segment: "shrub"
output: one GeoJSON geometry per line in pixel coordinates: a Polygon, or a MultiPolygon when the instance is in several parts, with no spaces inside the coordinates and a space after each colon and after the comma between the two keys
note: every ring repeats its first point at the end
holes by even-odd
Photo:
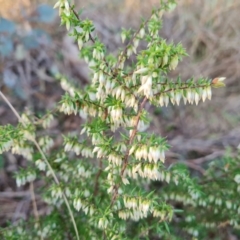
{"type": "Polygon", "coordinates": [[[171,104],[179,105],[181,100],[186,104],[196,104],[212,97],[212,87],[222,87],[224,78],[207,79],[201,78],[196,80],[192,78],[184,81],[180,78],[173,80],[168,77],[168,73],[176,68],[181,58],[187,54],[181,44],[168,43],[158,35],[162,24],[162,14],[175,6],[175,1],[161,1],[160,7],[153,10],[151,16],[142,22],[137,31],[122,29],[121,38],[126,43],[116,56],[109,55],[105,46],[94,32],[94,25],[89,19],[83,20],[72,5],[66,0],[59,0],[55,6],[59,8],[61,22],[77,42],[81,57],[85,59],[91,71],[91,82],[84,89],[75,85],[63,75],[56,76],[65,92],[56,110],[66,115],[77,114],[84,122],[81,127],[81,131],[64,135],[62,145],[57,149],[53,149],[54,139],[49,136],[37,136],[38,128],[48,128],[51,122],[59,113],[48,113],[42,118],[37,120],[31,113],[18,114],[1,91],[0,94],[18,118],[19,122],[17,126],[0,126],[0,152],[10,151],[15,154],[23,155],[29,162],[28,166],[15,174],[18,187],[30,183],[31,189],[36,178],[45,180],[42,192],[43,200],[48,204],[51,211],[43,216],[39,216],[37,206],[34,206],[35,217],[27,222],[20,222],[17,228],[3,229],[2,234],[5,239],[185,239],[208,239],[210,235],[218,236],[218,229],[239,228],[240,203],[237,197],[240,187],[240,173],[237,161],[228,157],[212,163],[203,179],[192,176],[187,168],[179,163],[165,167],[165,153],[169,148],[166,138],[146,131],[151,119],[146,109],[146,104],[162,107],[171,104]],[[138,46],[141,42],[144,49],[138,46]]]}

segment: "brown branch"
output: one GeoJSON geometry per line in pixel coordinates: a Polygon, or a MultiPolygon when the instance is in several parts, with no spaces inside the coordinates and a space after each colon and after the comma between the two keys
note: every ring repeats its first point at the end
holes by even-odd
{"type": "MultiPolygon", "coordinates": [[[[137,133],[137,128],[141,115],[143,109],[147,100],[147,97],[145,97],[142,102],[140,106],[140,108],[138,112],[138,114],[136,118],[136,122],[135,122],[133,131],[128,142],[129,147],[132,143],[137,133]]],[[[121,170],[121,177],[122,177],[126,168],[127,167],[129,154],[130,148],[129,148],[126,153],[124,158],[124,162],[123,166],[121,170]]]]}
{"type": "MultiPolygon", "coordinates": [[[[33,210],[35,219],[38,227],[40,228],[39,217],[39,213],[37,207],[36,199],[34,191],[34,187],[33,182],[30,182],[30,188],[31,198],[33,206],[33,210]]],[[[41,237],[40,235],[41,240],[43,240],[43,236],[41,232],[41,237]]]]}
{"type": "MultiPolygon", "coordinates": [[[[123,177],[123,175],[127,167],[128,163],[130,147],[137,133],[137,129],[138,125],[141,115],[141,114],[146,103],[148,99],[149,98],[145,97],[140,105],[140,107],[138,111],[138,113],[136,117],[136,121],[135,122],[133,131],[127,143],[127,144],[129,147],[127,150],[125,155],[123,159],[123,164],[121,170],[120,176],[123,177]]],[[[116,184],[114,187],[114,192],[111,203],[111,207],[113,205],[118,195],[119,184],[116,184]]]]}

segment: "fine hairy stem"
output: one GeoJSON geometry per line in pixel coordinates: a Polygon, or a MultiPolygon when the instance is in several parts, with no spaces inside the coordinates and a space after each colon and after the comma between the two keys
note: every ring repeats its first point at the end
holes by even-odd
{"type": "MultiPolygon", "coordinates": [[[[140,107],[137,114],[134,126],[134,128],[128,141],[127,145],[129,146],[132,144],[135,137],[137,133],[137,129],[138,125],[141,115],[143,109],[148,99],[149,98],[145,97],[140,105],[140,107]]],[[[125,155],[123,159],[123,162],[120,175],[122,178],[127,167],[128,163],[130,148],[132,147],[129,147],[127,150],[125,155]]],[[[112,206],[116,200],[118,193],[119,185],[115,185],[114,188],[114,193],[112,198],[111,205],[112,206]]]]}
{"type": "MultiPolygon", "coordinates": [[[[48,160],[46,156],[39,145],[37,141],[33,138],[31,138],[31,140],[34,144],[40,153],[42,157],[49,169],[54,180],[57,185],[60,185],[60,183],[55,173],[48,160]]],[[[69,214],[71,218],[75,231],[76,235],[78,240],[80,240],[76,224],[69,202],[64,192],[63,195],[64,201],[68,209],[69,214]]],[[[18,113],[9,101],[1,91],[0,92],[0,96],[3,98],[6,103],[10,108],[18,119],[23,125],[23,126],[27,126],[26,125],[18,113]]]]}

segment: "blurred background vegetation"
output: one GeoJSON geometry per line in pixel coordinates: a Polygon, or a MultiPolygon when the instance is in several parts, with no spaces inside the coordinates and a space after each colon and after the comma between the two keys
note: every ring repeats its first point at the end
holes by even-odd
{"type": "MultiPolygon", "coordinates": [[[[199,174],[204,174],[206,165],[212,160],[223,156],[226,150],[230,148],[233,155],[240,141],[240,49],[239,45],[240,33],[240,0],[179,0],[177,8],[172,12],[165,15],[161,32],[161,36],[171,42],[177,43],[181,42],[189,54],[171,75],[173,79],[179,75],[184,79],[202,76],[211,78],[218,77],[226,77],[226,87],[217,91],[213,91],[213,100],[204,103],[200,103],[198,107],[189,105],[171,106],[167,108],[156,109],[148,108],[152,113],[152,123],[150,130],[167,137],[172,147],[168,155],[168,164],[177,161],[182,161],[199,174]]],[[[58,72],[65,75],[80,85],[86,85],[90,80],[89,72],[83,60],[79,59],[78,47],[67,34],[64,27],[60,27],[58,13],[52,9],[55,0],[0,0],[0,85],[1,89],[20,112],[26,109],[30,109],[40,116],[47,110],[52,109],[60,99],[62,92],[54,76],[58,72]]],[[[82,17],[92,19],[95,24],[97,33],[112,53],[116,53],[121,46],[120,35],[121,28],[136,28],[141,19],[148,16],[152,8],[158,4],[159,0],[87,0],[83,1],[75,0],[75,4],[79,10],[83,9],[82,17]]],[[[30,196],[26,188],[17,189],[12,175],[20,167],[24,167],[26,163],[21,157],[8,154],[0,157],[0,223],[3,227],[7,220],[15,221],[20,218],[26,218],[31,211],[30,196]]],[[[60,133],[77,129],[81,120],[73,116],[56,119],[49,134],[60,137],[60,133]]],[[[15,123],[18,122],[6,105],[0,99],[0,124],[15,123]]]]}

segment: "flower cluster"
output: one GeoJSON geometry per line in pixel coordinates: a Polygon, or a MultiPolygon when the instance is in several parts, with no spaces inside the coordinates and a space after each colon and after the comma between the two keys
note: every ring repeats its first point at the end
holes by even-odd
{"type": "Polygon", "coordinates": [[[45,129],[49,127],[51,124],[54,118],[52,114],[47,114],[42,120],[42,125],[44,129],[45,127],[45,129]]]}
{"type": "Polygon", "coordinates": [[[153,217],[160,218],[161,221],[167,220],[171,219],[173,214],[172,211],[171,207],[167,205],[159,207],[153,205],[153,201],[149,199],[145,198],[145,199],[141,197],[123,195],[124,208],[119,210],[118,214],[120,218],[125,220],[130,219],[134,220],[135,221],[139,221],[139,219],[146,218],[150,212],[151,213],[153,214],[153,217]]]}
{"type": "Polygon", "coordinates": [[[41,137],[39,140],[39,144],[42,148],[43,151],[46,152],[51,148],[53,147],[54,143],[53,139],[48,136],[44,136],[46,137],[41,137]]]}
{"type": "Polygon", "coordinates": [[[36,178],[36,172],[33,170],[23,170],[19,172],[16,175],[16,182],[18,187],[19,187],[26,184],[27,182],[31,182],[35,180],[36,178]]]}
{"type": "Polygon", "coordinates": [[[46,165],[45,161],[44,161],[40,159],[38,159],[35,163],[37,167],[40,171],[45,171],[47,166],[46,165]]]}
{"type": "Polygon", "coordinates": [[[142,178],[144,178],[152,180],[166,181],[168,184],[171,180],[172,179],[177,185],[178,181],[177,177],[172,177],[170,173],[171,172],[161,171],[159,170],[159,166],[158,164],[150,163],[141,163],[137,164],[133,164],[133,165],[128,167],[126,171],[126,175],[130,177],[130,178],[137,179],[139,175],[142,178]]]}
{"type": "Polygon", "coordinates": [[[89,204],[86,200],[82,200],[81,198],[74,198],[73,203],[74,208],[78,211],[80,211],[82,208],[83,212],[87,215],[88,213],[91,217],[93,215],[95,211],[94,206],[89,204]]]}
{"type": "Polygon", "coordinates": [[[76,155],[81,155],[87,158],[92,158],[94,153],[92,149],[93,148],[88,147],[83,141],[82,143],[77,140],[76,138],[68,137],[65,136],[64,139],[64,143],[65,147],[64,148],[65,152],[72,151],[76,153],[76,155]]]}
{"type": "Polygon", "coordinates": [[[133,145],[130,150],[129,155],[130,155],[134,154],[134,156],[137,160],[141,160],[142,159],[146,161],[157,163],[159,160],[164,163],[165,159],[165,155],[164,151],[161,146],[151,146],[145,145],[139,146],[133,145]]]}
{"type": "Polygon", "coordinates": [[[175,104],[179,105],[180,103],[180,101],[182,98],[185,105],[187,103],[199,105],[198,104],[201,99],[204,102],[207,98],[210,100],[212,95],[211,88],[210,86],[202,87],[200,86],[195,88],[191,88],[185,87],[187,88],[183,89],[184,87],[177,89],[166,89],[164,93],[159,94],[158,102],[160,106],[168,106],[169,102],[171,102],[174,106],[175,104]]]}
{"type": "Polygon", "coordinates": [[[30,145],[25,143],[26,142],[20,141],[16,141],[16,139],[13,143],[11,150],[12,153],[14,154],[18,154],[23,156],[28,160],[32,160],[33,158],[33,151],[34,153],[32,146],[28,146],[30,145]]]}

